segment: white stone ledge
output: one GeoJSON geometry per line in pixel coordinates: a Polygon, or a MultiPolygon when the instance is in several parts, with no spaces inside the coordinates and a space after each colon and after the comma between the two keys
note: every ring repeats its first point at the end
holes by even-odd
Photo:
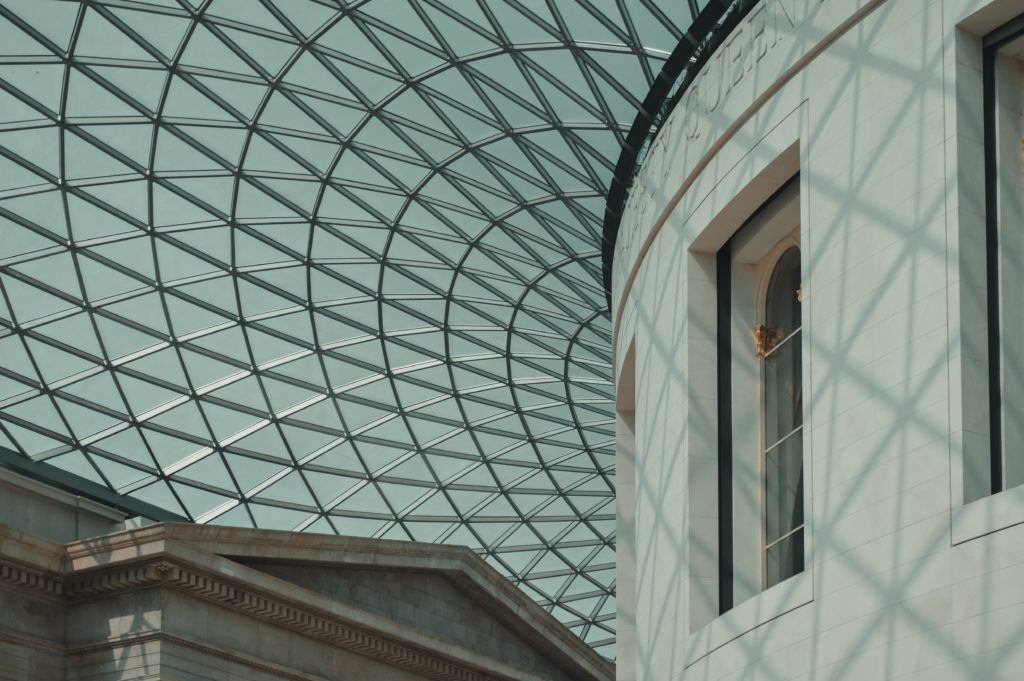
{"type": "Polygon", "coordinates": [[[730,642],[747,634],[762,625],[813,601],[813,573],[809,565],[807,570],[762,592],[738,605],[728,612],[716,618],[688,638],[685,645],[684,668],[691,666],[730,642]]]}
{"type": "Polygon", "coordinates": [[[952,536],[952,544],[957,545],[1019,524],[1024,523],[1024,486],[1019,486],[971,502],[953,509],[951,514],[952,536]]]}

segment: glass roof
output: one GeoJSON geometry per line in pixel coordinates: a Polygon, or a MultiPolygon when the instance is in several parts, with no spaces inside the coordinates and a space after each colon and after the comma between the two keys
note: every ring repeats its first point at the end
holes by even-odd
{"type": "Polygon", "coordinates": [[[364,0],[67,1],[1,0],[0,19],[0,445],[201,522],[468,544],[603,654],[614,656],[614,430],[609,318],[601,281],[600,234],[605,196],[622,141],[652,80],[698,5],[655,0],[364,0]]]}

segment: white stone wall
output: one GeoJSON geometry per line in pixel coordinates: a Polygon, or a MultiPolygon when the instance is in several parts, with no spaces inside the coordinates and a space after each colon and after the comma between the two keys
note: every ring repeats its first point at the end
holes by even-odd
{"type": "Polygon", "coordinates": [[[1022,487],[975,501],[975,461],[987,451],[983,224],[979,36],[1024,10],[1021,0],[765,0],[705,69],[710,74],[678,108],[655,143],[630,197],[616,252],[613,293],[617,377],[631,342],[635,348],[635,679],[1024,679],[1024,512],[1022,487]],[[803,253],[807,571],[717,617],[716,373],[714,253],[756,207],[799,167],[803,253]]]}

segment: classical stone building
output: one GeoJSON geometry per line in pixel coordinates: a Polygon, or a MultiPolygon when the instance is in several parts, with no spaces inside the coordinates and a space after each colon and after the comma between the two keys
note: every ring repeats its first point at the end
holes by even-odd
{"type": "Polygon", "coordinates": [[[141,525],[116,510],[0,469],[0,515],[8,524],[0,524],[0,679],[15,681],[158,679],[276,681],[352,680],[535,681],[611,681],[615,668],[468,549],[414,543],[275,531],[166,523],[141,525]]]}

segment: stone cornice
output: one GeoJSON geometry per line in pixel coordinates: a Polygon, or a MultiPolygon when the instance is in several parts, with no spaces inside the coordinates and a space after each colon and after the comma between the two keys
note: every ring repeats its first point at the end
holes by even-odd
{"type": "MultiPolygon", "coordinates": [[[[70,544],[66,548],[75,570],[91,570],[105,564],[172,555],[216,573],[226,572],[218,561],[229,561],[232,575],[249,560],[265,560],[328,565],[338,568],[364,568],[410,570],[444,575],[482,607],[502,621],[568,672],[571,677],[609,681],[615,677],[614,665],[600,656],[547,613],[536,603],[487,565],[481,558],[468,548],[421,543],[189,524],[164,523],[70,544]]],[[[256,582],[266,587],[266,575],[248,574],[245,583],[256,582]]],[[[400,638],[405,634],[396,630],[395,635],[400,638]]],[[[386,633],[392,627],[381,627],[386,633]]]]}
{"type": "MultiPolygon", "coordinates": [[[[0,585],[42,596],[77,602],[153,587],[171,588],[195,597],[353,652],[441,681],[503,681],[513,677],[485,673],[409,644],[388,637],[307,607],[302,607],[256,589],[242,587],[226,578],[206,573],[168,558],[161,558],[140,563],[120,564],[113,568],[103,568],[83,574],[63,576],[49,573],[0,558],[0,585]]],[[[194,647],[198,645],[213,650],[216,646],[174,639],[180,643],[194,647]]],[[[173,638],[153,631],[149,636],[169,640],[173,638]]],[[[106,648],[112,644],[98,644],[106,648]]]]}
{"type": "Polygon", "coordinates": [[[51,573],[35,568],[26,566],[0,556],[0,586],[14,589],[22,592],[27,591],[36,596],[41,596],[49,598],[60,598],[63,594],[63,581],[61,575],[51,573]]]}
{"type": "Polygon", "coordinates": [[[197,598],[330,644],[440,681],[495,681],[513,678],[523,679],[525,675],[517,669],[513,675],[491,674],[443,657],[437,652],[422,649],[313,608],[296,604],[267,592],[242,585],[236,580],[202,571],[167,556],[140,563],[120,564],[113,568],[102,568],[67,578],[63,596],[73,602],[92,599],[148,587],[171,588],[197,598]]]}
{"type": "MultiPolygon", "coordinates": [[[[28,537],[0,526],[0,588],[74,605],[150,589],[171,590],[251,620],[258,620],[332,648],[402,669],[423,678],[451,681],[542,681],[540,677],[489,655],[390,618],[320,594],[247,565],[248,561],[304,565],[325,565],[339,570],[364,568],[431,573],[443,576],[482,610],[506,625],[566,677],[583,681],[612,681],[615,667],[595,653],[467,548],[354,538],[175,524],[159,524],[61,545],[49,542],[33,544],[28,537]]],[[[137,633],[175,636],[181,633],[158,628],[137,633]]],[[[215,648],[219,645],[215,631],[208,641],[197,642],[215,648]]]]}

